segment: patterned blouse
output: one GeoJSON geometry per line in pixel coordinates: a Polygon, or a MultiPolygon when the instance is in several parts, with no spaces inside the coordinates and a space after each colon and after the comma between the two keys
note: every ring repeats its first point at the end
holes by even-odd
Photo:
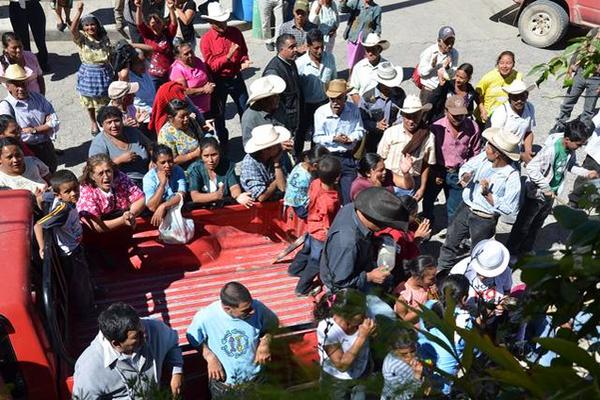
{"type": "Polygon", "coordinates": [[[142,190],[137,186],[123,173],[119,171],[115,171],[111,190],[107,193],[96,187],[85,184],[81,185],[80,193],[80,197],[77,204],[77,208],[80,214],[98,217],[117,211],[129,209],[132,203],[144,197],[142,190]]]}
{"type": "Polygon", "coordinates": [[[112,52],[112,48],[109,37],[106,34],[102,39],[98,40],[89,37],[84,32],[80,31],[79,33],[79,37],[75,42],[79,49],[80,58],[82,63],[87,64],[106,64],[110,62],[110,56],[112,52]]]}
{"type": "Polygon", "coordinates": [[[158,143],[167,145],[169,147],[173,150],[174,157],[186,154],[194,150],[198,147],[199,143],[198,139],[195,134],[190,131],[189,133],[174,127],[170,122],[166,122],[160,130],[158,137],[158,143]]]}

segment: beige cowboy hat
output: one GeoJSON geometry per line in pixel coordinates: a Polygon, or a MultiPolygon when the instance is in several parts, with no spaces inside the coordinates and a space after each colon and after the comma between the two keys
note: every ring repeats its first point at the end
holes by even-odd
{"type": "Polygon", "coordinates": [[[202,19],[209,20],[220,22],[224,22],[228,20],[230,16],[230,9],[224,9],[219,2],[210,2],[207,7],[207,15],[201,15],[202,19]]]}
{"type": "Polygon", "coordinates": [[[459,95],[455,95],[448,97],[445,103],[445,107],[451,115],[464,115],[468,114],[468,110],[465,101],[464,97],[459,95]]]}
{"type": "Polygon", "coordinates": [[[286,89],[286,84],[284,80],[278,76],[274,75],[268,75],[257,79],[250,84],[249,88],[250,94],[248,102],[251,105],[258,100],[282,93],[286,89]]]}
{"type": "Polygon", "coordinates": [[[128,94],[134,94],[138,92],[139,88],[139,83],[135,82],[118,81],[114,81],[110,83],[108,90],[108,94],[109,98],[114,100],[119,99],[123,97],[128,94]]]}
{"type": "Polygon", "coordinates": [[[517,162],[520,158],[520,153],[519,149],[520,141],[518,137],[512,133],[501,128],[493,128],[493,127],[485,130],[482,135],[488,142],[512,160],[517,162]]]}
{"type": "Polygon", "coordinates": [[[389,41],[381,39],[379,35],[376,33],[369,33],[364,40],[361,41],[362,46],[365,47],[371,47],[380,46],[383,50],[387,50],[390,46],[390,45],[389,41]]]}
{"type": "Polygon", "coordinates": [[[404,101],[401,109],[400,107],[400,112],[406,114],[414,114],[421,111],[428,111],[432,109],[432,104],[428,103],[423,105],[419,97],[415,95],[408,95],[404,101]]]}
{"type": "Polygon", "coordinates": [[[526,92],[529,92],[535,88],[536,88],[536,85],[534,84],[527,86],[525,82],[521,80],[514,80],[510,85],[506,86],[502,86],[502,88],[506,93],[516,95],[526,92]]]}
{"type": "Polygon", "coordinates": [[[330,98],[336,98],[340,96],[349,92],[352,88],[349,86],[347,81],[343,79],[335,79],[331,80],[327,86],[326,95],[330,98]]]}
{"type": "Polygon", "coordinates": [[[373,79],[378,83],[380,83],[388,87],[399,87],[403,80],[403,71],[402,67],[394,67],[391,62],[386,61],[380,63],[377,68],[377,69],[373,71],[374,76],[373,79]]]}
{"type": "Polygon", "coordinates": [[[479,242],[473,249],[471,253],[470,260],[468,265],[478,274],[488,278],[496,277],[502,274],[508,267],[510,256],[509,250],[501,243],[494,239],[487,239],[479,242]]]}
{"type": "Polygon", "coordinates": [[[271,124],[264,124],[266,125],[261,125],[254,128],[251,133],[251,137],[244,146],[244,149],[247,154],[251,154],[270,147],[284,142],[290,139],[291,135],[289,130],[282,126],[275,126],[271,124]]]}
{"type": "Polygon", "coordinates": [[[33,79],[33,73],[31,69],[27,68],[28,70],[24,69],[24,68],[17,64],[10,64],[6,69],[3,76],[0,77],[0,82],[21,81],[28,81],[33,79]]]}

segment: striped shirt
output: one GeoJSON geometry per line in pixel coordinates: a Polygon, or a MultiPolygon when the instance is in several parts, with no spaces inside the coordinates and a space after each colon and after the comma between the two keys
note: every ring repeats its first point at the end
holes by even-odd
{"type": "Polygon", "coordinates": [[[420,381],[416,378],[412,369],[406,362],[396,356],[392,353],[388,353],[384,360],[382,368],[382,372],[384,379],[384,386],[382,392],[381,400],[406,400],[411,399],[420,386],[420,381]]]}

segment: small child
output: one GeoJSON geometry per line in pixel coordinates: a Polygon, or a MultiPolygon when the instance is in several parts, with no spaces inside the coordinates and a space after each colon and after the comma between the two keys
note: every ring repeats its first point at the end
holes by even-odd
{"type": "MultiPolygon", "coordinates": [[[[443,332],[436,327],[428,325],[425,321],[421,321],[422,328],[457,352],[454,355],[448,352],[445,347],[423,335],[419,339],[419,355],[422,360],[430,360],[435,366],[436,370],[440,370],[452,376],[457,376],[459,365],[457,359],[461,359],[465,346],[464,340],[456,333],[452,344],[443,332]]],[[[467,306],[467,301],[469,289],[469,281],[464,275],[450,275],[444,279],[440,289],[441,301],[433,300],[426,301],[425,305],[443,319],[445,314],[445,310],[449,304],[449,298],[454,302],[454,315],[457,327],[470,330],[474,325],[467,306]]],[[[450,395],[452,382],[446,376],[434,371],[433,376],[433,381],[439,383],[441,392],[446,396],[450,395]]]]}
{"type": "Polygon", "coordinates": [[[75,308],[77,314],[84,315],[93,310],[94,304],[93,289],[88,266],[84,251],[81,243],[83,231],[76,205],[79,198],[79,183],[75,175],[70,170],[59,170],[50,177],[50,184],[55,196],[50,212],[36,223],[34,227],[34,232],[40,250],[40,257],[44,259],[45,242],[43,229],[51,229],[58,247],[61,261],[69,287],[69,301],[75,308]]]}
{"type": "Polygon", "coordinates": [[[307,219],[307,229],[308,235],[306,239],[310,252],[306,266],[301,272],[295,291],[296,295],[303,296],[310,294],[314,279],[318,275],[320,258],[329,229],[341,205],[338,184],[341,173],[341,163],[337,157],[326,155],[318,162],[317,171],[318,178],[311,182],[309,190],[309,199],[307,219]]]}
{"type": "Polygon", "coordinates": [[[397,286],[395,291],[399,296],[395,304],[394,310],[399,317],[406,321],[417,323],[419,318],[417,313],[409,308],[409,306],[418,309],[429,299],[437,299],[437,290],[435,285],[436,279],[437,268],[434,258],[428,255],[421,255],[416,258],[408,262],[406,267],[412,276],[405,282],[397,286]]]}
{"type": "Polygon", "coordinates": [[[329,293],[322,297],[315,307],[314,314],[315,320],[318,321],[317,331],[318,349],[321,367],[321,385],[324,392],[330,394],[329,398],[352,399],[365,398],[365,388],[360,379],[365,377],[369,371],[370,350],[369,345],[369,338],[373,336],[376,330],[376,324],[374,320],[366,318],[367,308],[366,295],[355,289],[347,288],[334,293],[329,293]]]}
{"type": "Polygon", "coordinates": [[[384,384],[381,397],[381,400],[410,400],[422,384],[423,368],[423,364],[416,358],[417,350],[417,335],[415,331],[402,328],[398,328],[392,335],[391,351],[385,357],[382,368],[382,373],[384,380],[384,384]]]}

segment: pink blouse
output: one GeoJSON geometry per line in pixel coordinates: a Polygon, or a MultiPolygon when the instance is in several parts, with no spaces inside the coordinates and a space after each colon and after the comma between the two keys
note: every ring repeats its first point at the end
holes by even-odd
{"type": "MultiPolygon", "coordinates": [[[[192,67],[186,65],[178,59],[172,64],[170,72],[170,80],[173,81],[181,80],[183,78],[186,82],[188,88],[200,88],[210,81],[206,66],[202,60],[194,56],[194,66],[192,67]]],[[[203,113],[210,111],[211,94],[197,94],[199,95],[189,96],[196,107],[203,113]]]]}
{"type": "Polygon", "coordinates": [[[418,287],[419,288],[410,287],[404,282],[398,285],[395,289],[394,292],[399,294],[399,297],[407,304],[412,307],[417,308],[426,303],[428,299],[428,293],[425,289],[418,287]]]}
{"type": "Polygon", "coordinates": [[[144,196],[142,190],[135,185],[125,174],[119,171],[115,171],[111,192],[107,193],[96,187],[89,185],[81,185],[80,193],[80,197],[77,204],[77,209],[81,215],[90,215],[98,218],[102,216],[116,211],[129,209],[130,205],[144,196]]]}
{"type": "MultiPolygon", "coordinates": [[[[31,92],[41,93],[41,89],[37,79],[39,76],[43,76],[43,72],[40,66],[36,56],[30,51],[23,50],[23,56],[25,64],[24,68],[27,73],[31,73],[31,77],[27,84],[27,89],[31,92]]],[[[4,76],[4,66],[0,62],[0,75],[4,76]]]]}

